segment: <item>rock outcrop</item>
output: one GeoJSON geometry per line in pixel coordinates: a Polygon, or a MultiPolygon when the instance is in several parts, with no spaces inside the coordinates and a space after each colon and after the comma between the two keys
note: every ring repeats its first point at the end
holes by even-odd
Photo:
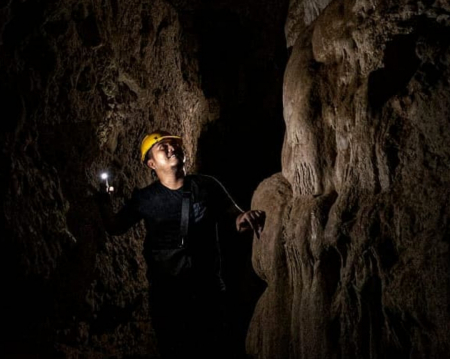
{"type": "MultiPolygon", "coordinates": [[[[246,346],[253,358],[303,358],[448,358],[450,350],[448,335],[450,327],[450,256],[449,252],[450,110],[450,6],[444,1],[409,2],[373,1],[332,1],[309,26],[304,18],[301,33],[286,33],[295,40],[285,74],[283,102],[286,131],[282,156],[282,172],[261,183],[253,198],[253,205],[271,214],[261,240],[254,240],[253,264],[258,275],[267,282],[267,289],[259,301],[250,328],[246,346]]],[[[291,7],[290,17],[294,18],[302,12],[291,7]]]]}

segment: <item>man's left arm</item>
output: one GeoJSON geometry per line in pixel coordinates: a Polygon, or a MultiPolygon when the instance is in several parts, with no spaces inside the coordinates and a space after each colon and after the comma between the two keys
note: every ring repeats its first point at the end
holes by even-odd
{"type": "Polygon", "coordinates": [[[217,201],[226,214],[227,217],[235,221],[236,230],[241,233],[252,230],[256,235],[259,238],[264,228],[266,215],[264,211],[258,210],[243,211],[235,202],[222,184],[218,180],[211,176],[213,180],[215,191],[218,194],[217,201]]]}

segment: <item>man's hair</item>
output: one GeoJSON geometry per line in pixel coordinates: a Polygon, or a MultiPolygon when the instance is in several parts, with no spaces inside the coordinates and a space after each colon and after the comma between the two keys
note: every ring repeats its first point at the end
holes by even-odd
{"type": "Polygon", "coordinates": [[[148,161],[149,160],[152,158],[152,154],[151,147],[146,153],[144,159],[144,161],[145,165],[148,161]]]}
{"type": "MultiPolygon", "coordinates": [[[[146,152],[145,156],[144,161],[145,166],[147,166],[147,162],[153,157],[152,153],[151,148],[146,152]]],[[[153,180],[159,179],[158,178],[155,170],[150,168],[151,169],[151,173],[153,180]]]]}

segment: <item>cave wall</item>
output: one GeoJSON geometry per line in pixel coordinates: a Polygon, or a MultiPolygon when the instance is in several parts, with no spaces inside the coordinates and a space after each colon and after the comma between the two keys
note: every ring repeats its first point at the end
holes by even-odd
{"type": "MultiPolygon", "coordinates": [[[[128,1],[108,0],[82,1],[0,0],[0,97],[2,102],[1,129],[1,233],[2,290],[4,302],[1,312],[3,325],[7,332],[1,339],[1,357],[122,358],[157,357],[152,327],[148,317],[146,270],[142,254],[143,227],[137,226],[121,237],[108,237],[103,229],[95,199],[102,171],[107,170],[115,189],[113,204],[117,210],[136,187],[143,187],[152,181],[150,174],[139,162],[139,146],[144,134],[159,127],[183,135],[188,169],[218,175],[242,201],[250,203],[251,192],[265,176],[279,170],[283,131],[281,91],[287,52],[283,32],[288,1],[268,1],[263,6],[257,1],[128,1]],[[227,150],[228,144],[245,140],[251,128],[254,144],[270,136],[274,145],[261,151],[266,159],[263,173],[255,172],[255,164],[244,165],[232,158],[240,149],[227,150]],[[245,185],[237,187],[236,175],[241,170],[245,185]],[[251,109],[262,105],[252,116],[251,109]]],[[[243,260],[248,257],[248,245],[243,260]]]]}
{"type": "Polygon", "coordinates": [[[135,187],[143,187],[152,180],[139,163],[138,146],[143,134],[159,126],[184,135],[189,170],[217,174],[245,205],[254,186],[274,172],[256,190],[251,206],[268,211],[267,226],[261,239],[253,242],[253,268],[268,285],[256,308],[247,339],[247,353],[256,358],[382,358],[392,355],[402,358],[448,358],[450,272],[449,263],[449,67],[450,9],[447,1],[330,1],[326,0],[256,1],[131,1],[82,1],[4,0],[0,2],[0,96],[2,103],[0,172],[2,213],[0,217],[3,308],[1,320],[8,333],[0,339],[5,357],[120,358],[157,357],[152,330],[148,317],[145,264],[141,255],[143,228],[138,226],[120,238],[105,236],[93,196],[98,188],[100,171],[109,170],[115,187],[114,204],[118,209],[135,187]],[[280,155],[284,126],[285,136],[281,159],[280,155]],[[285,124],[279,121],[283,109],[285,124]]]}
{"type": "Polygon", "coordinates": [[[156,354],[147,312],[147,287],[144,262],[141,253],[143,232],[140,226],[121,237],[106,237],[93,196],[100,186],[99,174],[107,169],[116,188],[114,203],[117,209],[135,188],[150,182],[150,175],[139,162],[139,145],[144,133],[158,127],[183,134],[191,168],[202,124],[209,120],[210,110],[198,83],[195,66],[184,59],[182,33],[176,9],[164,1],[110,1],[43,1],[3,1],[1,41],[2,55],[1,95],[4,106],[2,125],[3,209],[6,234],[3,238],[2,260],[7,278],[3,292],[7,294],[5,351],[7,355],[41,355],[45,357],[106,357],[110,356],[156,354]]]}
{"type": "Polygon", "coordinates": [[[254,195],[251,206],[268,211],[267,227],[260,240],[254,239],[253,265],[257,273],[269,285],[257,304],[247,339],[247,349],[253,358],[442,358],[449,358],[450,300],[449,208],[450,154],[450,7],[447,1],[344,1],[331,1],[312,21],[307,15],[318,9],[321,2],[292,1],[286,23],[287,44],[292,47],[284,78],[283,103],[286,131],[282,155],[282,171],[262,181],[254,195]]]}

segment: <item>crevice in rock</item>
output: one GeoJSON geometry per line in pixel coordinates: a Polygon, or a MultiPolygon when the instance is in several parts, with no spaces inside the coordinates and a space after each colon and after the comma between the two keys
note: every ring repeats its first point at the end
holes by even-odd
{"type": "MultiPolygon", "coordinates": [[[[141,57],[143,57],[145,49],[149,43],[151,36],[153,25],[151,21],[150,8],[150,4],[147,0],[142,3],[141,18],[141,26],[140,35],[141,33],[140,49],[141,57]]],[[[116,13],[115,18],[117,15],[117,9],[114,12],[114,5],[113,7],[113,13],[116,13]]],[[[112,0],[112,2],[115,2],[117,7],[117,0],[112,0]]]]}
{"type": "Polygon", "coordinates": [[[382,283],[379,275],[378,264],[375,258],[370,252],[366,252],[363,259],[366,261],[366,265],[372,270],[372,275],[363,286],[360,293],[361,309],[361,316],[359,326],[361,333],[361,341],[362,357],[366,358],[370,358],[375,351],[380,347],[382,336],[382,332],[381,331],[384,320],[384,315],[382,309],[381,297],[382,291],[382,283]]]}
{"type": "Polygon", "coordinates": [[[368,92],[369,104],[373,110],[379,110],[383,105],[387,101],[393,96],[404,90],[407,84],[416,72],[420,64],[420,60],[416,56],[416,47],[417,35],[397,35],[385,45],[383,60],[384,67],[375,71],[370,74],[368,84],[368,92]]]}
{"type": "Polygon", "coordinates": [[[102,42],[101,36],[99,30],[96,17],[91,14],[84,19],[80,20],[77,24],[77,30],[80,37],[83,43],[87,47],[95,47],[99,46],[102,42]]]}

